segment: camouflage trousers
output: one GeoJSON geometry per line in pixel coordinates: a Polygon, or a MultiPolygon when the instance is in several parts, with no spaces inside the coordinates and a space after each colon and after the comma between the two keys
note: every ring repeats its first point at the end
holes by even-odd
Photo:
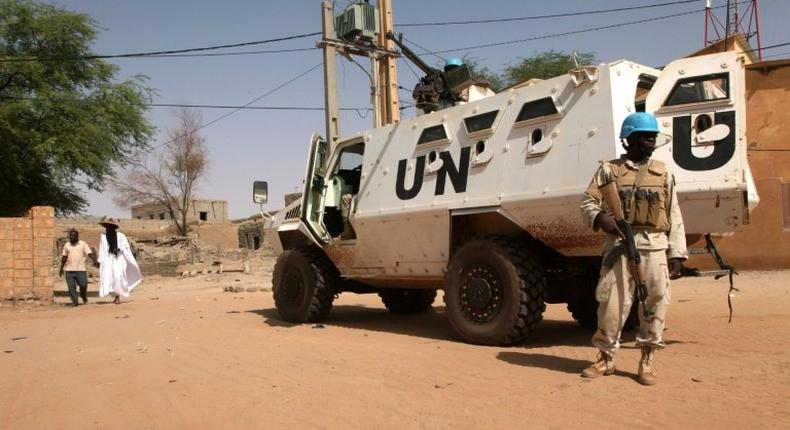
{"type": "MultiPolygon", "coordinates": [[[[599,303],[598,312],[598,328],[591,342],[600,350],[612,356],[618,350],[621,332],[635,298],[635,284],[628,271],[626,257],[623,255],[616,259],[612,267],[603,269],[596,291],[596,299],[599,303]]],[[[645,318],[641,303],[639,305],[639,330],[636,341],[638,347],[647,346],[661,349],[665,346],[662,337],[668,306],[670,302],[670,286],[667,259],[664,249],[654,251],[639,251],[642,261],[645,266],[646,277],[645,281],[648,293],[645,305],[650,313],[649,317],[645,318]]]]}

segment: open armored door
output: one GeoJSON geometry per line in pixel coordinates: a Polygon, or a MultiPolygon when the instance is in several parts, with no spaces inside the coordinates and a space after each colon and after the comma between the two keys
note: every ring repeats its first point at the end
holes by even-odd
{"type": "Polygon", "coordinates": [[[324,201],[327,185],[325,180],[329,154],[329,146],[319,134],[312,133],[305,175],[301,218],[317,241],[327,243],[331,240],[323,224],[324,201]]]}
{"type": "Polygon", "coordinates": [[[745,76],[744,67],[736,52],[728,52],[688,58],[675,61],[666,66],[647,97],[646,111],[653,113],[658,119],[660,131],[672,136],[672,143],[656,151],[655,157],[669,164],[675,176],[687,232],[731,232],[748,222],[750,194],[755,205],[757,197],[746,156],[745,115],[745,76]]]}

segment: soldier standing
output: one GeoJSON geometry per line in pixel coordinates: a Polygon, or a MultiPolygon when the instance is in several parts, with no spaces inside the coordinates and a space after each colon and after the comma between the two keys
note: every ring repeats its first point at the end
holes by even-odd
{"type": "MultiPolygon", "coordinates": [[[[680,276],[681,262],[687,258],[685,232],[674,186],[674,178],[663,162],[649,159],[656,147],[656,139],[659,131],[657,119],[651,114],[641,112],[629,115],[622,124],[620,136],[627,153],[610,163],[626,219],[632,225],[635,244],[646,273],[647,297],[639,311],[639,331],[636,342],[642,351],[637,380],[644,385],[657,384],[657,377],[653,366],[655,351],[665,346],[662,337],[667,310],[670,300],[670,280],[680,276]]],[[[599,350],[598,360],[582,371],[582,376],[590,378],[614,374],[614,356],[619,347],[620,334],[630,311],[635,291],[635,284],[627,268],[627,258],[619,245],[623,235],[602,199],[596,180],[602,173],[600,166],[581,203],[583,215],[595,231],[602,230],[607,233],[603,251],[604,261],[596,291],[596,298],[599,303],[598,314],[598,328],[591,341],[599,350]]]]}

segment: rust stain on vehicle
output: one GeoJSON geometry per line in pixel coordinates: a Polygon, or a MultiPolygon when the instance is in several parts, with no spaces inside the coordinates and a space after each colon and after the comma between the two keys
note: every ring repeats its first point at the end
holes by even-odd
{"type": "Polygon", "coordinates": [[[578,223],[571,222],[561,219],[549,222],[539,222],[529,223],[525,226],[525,230],[548,246],[557,250],[563,253],[573,253],[584,250],[595,249],[600,249],[603,244],[605,236],[600,234],[594,233],[591,229],[579,228],[578,223]]]}

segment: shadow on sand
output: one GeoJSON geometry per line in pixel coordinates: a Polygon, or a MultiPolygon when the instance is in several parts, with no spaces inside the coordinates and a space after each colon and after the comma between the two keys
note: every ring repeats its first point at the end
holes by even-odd
{"type": "MultiPolygon", "coordinates": [[[[540,368],[548,370],[572,374],[580,375],[582,370],[593,363],[589,360],[583,360],[559,356],[536,353],[528,353],[512,351],[503,351],[497,354],[497,359],[515,365],[540,368]]],[[[636,379],[637,375],[630,372],[625,372],[618,369],[614,373],[618,376],[636,379]]]]}
{"type": "MultiPolygon", "coordinates": [[[[448,321],[444,312],[444,306],[435,306],[427,313],[415,315],[397,315],[381,308],[372,308],[361,305],[339,305],[333,307],[328,317],[322,324],[332,326],[397,334],[423,338],[457,342],[462,342],[448,321]]],[[[579,326],[575,321],[561,320],[544,320],[538,325],[533,333],[523,344],[514,346],[530,349],[554,346],[591,346],[590,339],[593,333],[579,326]]],[[[246,311],[264,317],[264,324],[275,327],[292,327],[301,325],[284,321],[275,308],[246,311]]]]}

